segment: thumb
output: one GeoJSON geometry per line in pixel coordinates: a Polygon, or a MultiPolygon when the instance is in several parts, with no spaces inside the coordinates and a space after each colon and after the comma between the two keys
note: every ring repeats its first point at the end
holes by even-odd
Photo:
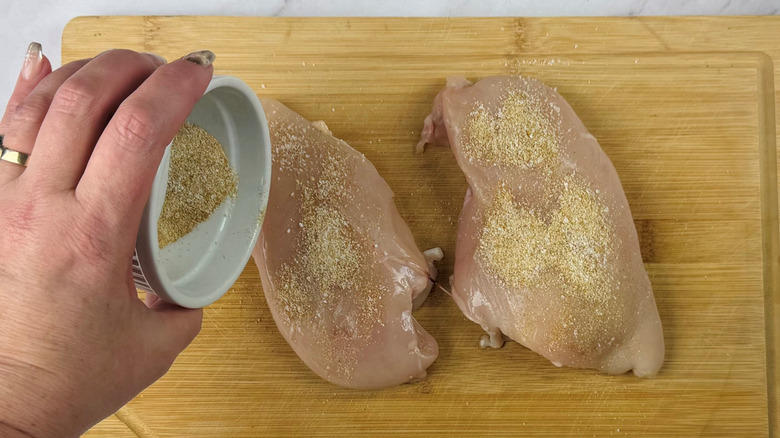
{"type": "Polygon", "coordinates": [[[200,331],[203,313],[201,309],[188,309],[157,299],[151,299],[147,296],[147,305],[151,311],[151,320],[156,329],[149,332],[153,334],[148,341],[156,345],[154,349],[162,353],[164,357],[169,357],[171,364],[177,355],[188,346],[200,331]]]}

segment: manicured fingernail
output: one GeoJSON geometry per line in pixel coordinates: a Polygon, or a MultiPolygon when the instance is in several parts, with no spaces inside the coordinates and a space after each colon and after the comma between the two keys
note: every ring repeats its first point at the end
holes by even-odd
{"type": "Polygon", "coordinates": [[[26,80],[32,79],[40,73],[43,64],[42,61],[42,47],[40,43],[33,42],[28,45],[22,69],[22,77],[26,80]]]}
{"type": "Polygon", "coordinates": [[[215,54],[208,50],[203,50],[199,51],[193,52],[183,57],[183,59],[202,66],[206,67],[212,64],[215,58],[215,54]]]}
{"type": "Polygon", "coordinates": [[[167,60],[161,56],[155,53],[147,52],[143,53],[152,58],[158,66],[159,66],[163,65],[167,63],[167,60]]]}

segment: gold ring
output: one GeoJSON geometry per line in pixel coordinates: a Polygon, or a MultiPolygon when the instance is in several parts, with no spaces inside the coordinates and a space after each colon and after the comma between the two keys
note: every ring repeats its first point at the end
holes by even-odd
{"type": "Polygon", "coordinates": [[[21,152],[6,148],[3,144],[3,140],[4,136],[0,134],[0,160],[6,161],[26,167],[29,157],[29,155],[21,152]]]}

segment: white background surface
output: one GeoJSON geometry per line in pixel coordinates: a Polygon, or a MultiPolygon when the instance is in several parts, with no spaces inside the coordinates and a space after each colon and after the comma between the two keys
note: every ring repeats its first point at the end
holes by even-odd
{"type": "Polygon", "coordinates": [[[680,15],[764,15],[780,13],[780,0],[392,0],[386,1],[362,0],[228,0],[115,0],[0,0],[0,54],[3,61],[0,65],[0,107],[4,109],[17,77],[27,45],[32,41],[43,43],[43,49],[55,68],[59,66],[61,33],[66,23],[73,17],[84,15],[227,15],[250,16],[573,16],[680,15]]]}

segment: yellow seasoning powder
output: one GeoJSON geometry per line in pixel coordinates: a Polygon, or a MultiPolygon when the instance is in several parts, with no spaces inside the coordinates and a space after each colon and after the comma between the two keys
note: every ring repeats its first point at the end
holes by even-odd
{"type": "Polygon", "coordinates": [[[186,123],[180,129],[172,142],[166,195],[158,222],[158,236],[159,248],[162,249],[186,235],[203,222],[229,197],[235,198],[237,194],[238,178],[235,171],[231,166],[220,143],[204,129],[194,124],[186,123]]]}

